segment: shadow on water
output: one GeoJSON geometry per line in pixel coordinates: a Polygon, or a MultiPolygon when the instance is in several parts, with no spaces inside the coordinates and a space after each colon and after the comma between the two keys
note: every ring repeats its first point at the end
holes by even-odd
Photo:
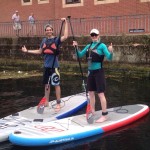
{"type": "MultiPolygon", "coordinates": [[[[105,134],[95,136],[85,139],[55,146],[39,147],[32,148],[30,147],[25,147],[13,146],[10,142],[5,142],[0,144],[0,150],[60,150],[68,150],[70,149],[75,150],[79,149],[88,150],[127,150],[131,149],[138,150],[149,150],[150,146],[150,113],[148,115],[134,123],[125,127],[109,132],[105,134]]],[[[11,80],[13,79],[5,80],[0,80],[0,99],[1,105],[0,116],[1,118],[8,115],[35,105],[37,104],[43,95],[44,88],[41,81],[41,77],[34,77],[26,79],[21,79],[11,80]]],[[[150,93],[149,95],[150,87],[150,80],[148,79],[115,78],[107,77],[107,86],[106,95],[109,108],[123,105],[136,104],[140,103],[142,104],[146,104],[150,107],[150,93]]],[[[61,79],[62,97],[70,95],[81,92],[82,88],[81,85],[82,81],[80,76],[71,76],[61,79]]],[[[97,101],[96,102],[96,110],[100,109],[99,101],[96,96],[97,101]]],[[[51,99],[55,99],[55,93],[53,87],[51,94],[52,95],[51,99]]],[[[76,114],[80,114],[85,112],[85,108],[84,108],[76,114]]]]}

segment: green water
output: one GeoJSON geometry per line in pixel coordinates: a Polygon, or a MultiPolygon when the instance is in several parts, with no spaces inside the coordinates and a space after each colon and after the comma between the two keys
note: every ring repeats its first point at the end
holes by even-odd
{"type": "MultiPolygon", "coordinates": [[[[30,149],[35,150],[37,149],[40,150],[60,149],[58,150],[65,149],[71,149],[75,150],[79,149],[92,150],[127,150],[131,149],[138,150],[149,150],[150,146],[150,115],[147,116],[132,124],[123,128],[101,135],[78,141],[56,146],[37,148],[30,148],[20,147],[14,146],[8,142],[2,143],[0,145],[0,150],[21,150],[25,149],[30,150],[30,149]]],[[[42,84],[42,77],[32,77],[25,79],[14,79],[0,80],[0,102],[1,106],[0,113],[0,118],[35,105],[39,102],[44,93],[44,88],[42,84]]],[[[107,76],[107,85],[106,96],[108,104],[108,107],[114,107],[122,105],[137,104],[146,104],[150,106],[150,78],[138,78],[118,77],[107,76]]],[[[66,75],[62,75],[61,80],[62,97],[70,95],[81,92],[82,88],[81,84],[82,84],[81,76],[77,75],[68,76],[66,75]]],[[[96,110],[100,110],[100,104],[98,99],[96,96],[96,110]]],[[[51,99],[55,99],[55,93],[54,88],[52,88],[51,99]]],[[[85,107],[77,113],[78,114],[85,113],[85,107]]]]}

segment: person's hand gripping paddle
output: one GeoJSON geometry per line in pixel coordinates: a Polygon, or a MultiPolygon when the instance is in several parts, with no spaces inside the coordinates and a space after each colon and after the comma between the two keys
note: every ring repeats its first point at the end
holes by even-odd
{"type": "MultiPolygon", "coordinates": [[[[42,114],[43,114],[45,106],[46,98],[47,97],[43,97],[39,103],[37,107],[37,113],[42,114]]],[[[51,75],[53,76],[50,76],[48,81],[46,90],[48,90],[50,85],[49,86],[51,80],[53,83],[54,85],[54,83],[57,84],[56,79],[58,78],[57,75],[53,74],[51,75]]],[[[64,23],[64,21],[62,21],[60,30],[59,37],[60,38],[62,30],[63,25],[64,23]]],[[[56,60],[56,56],[55,54],[52,66],[52,70],[54,68],[55,58],[56,60]]]]}
{"type": "MultiPolygon", "coordinates": [[[[80,59],[78,55],[77,48],[77,46],[75,46],[75,50],[77,55],[77,59],[79,64],[80,70],[82,77],[82,81],[83,81],[82,85],[84,89],[85,93],[86,91],[87,103],[86,114],[86,118],[88,123],[91,124],[94,122],[94,118],[91,110],[90,100],[89,100],[86,88],[84,80],[83,73],[81,65],[80,59]]],[[[75,42],[75,39],[72,26],[70,18],[72,17],[70,16],[68,16],[68,18],[70,25],[71,30],[73,39],[75,42]]]]}

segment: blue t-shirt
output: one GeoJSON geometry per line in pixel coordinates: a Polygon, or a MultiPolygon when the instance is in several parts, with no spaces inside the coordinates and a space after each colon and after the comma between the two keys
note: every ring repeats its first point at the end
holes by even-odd
{"type": "MultiPolygon", "coordinates": [[[[58,68],[59,67],[58,56],[48,54],[44,54],[44,67],[49,68],[53,68],[51,67],[55,68],[58,68]],[[54,66],[53,67],[53,63],[54,61],[54,66]],[[55,59],[55,63],[54,60],[54,58],[55,59]]],[[[58,37],[55,38],[49,38],[51,39],[46,38],[43,38],[43,39],[40,45],[40,47],[43,51],[43,45],[45,42],[48,43],[52,43],[54,41],[58,48],[61,43],[60,38],[58,37]]]]}
{"type": "MultiPolygon", "coordinates": [[[[104,43],[101,43],[96,49],[98,54],[101,55],[102,55],[106,56],[107,60],[112,60],[113,54],[109,52],[108,48],[107,47],[104,43]]],[[[91,66],[88,67],[88,70],[93,70],[100,69],[102,65],[101,66],[101,62],[93,62],[92,61],[91,66]]],[[[82,51],[78,51],[78,54],[79,58],[83,57],[86,53],[90,45],[89,43],[87,46],[86,44],[86,46],[82,51]]],[[[93,48],[99,43],[97,42],[93,42],[90,48],[92,49],[93,48]]]]}

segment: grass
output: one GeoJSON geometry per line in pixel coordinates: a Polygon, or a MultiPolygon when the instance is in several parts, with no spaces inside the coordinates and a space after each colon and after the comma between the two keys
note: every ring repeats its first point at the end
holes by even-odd
{"type": "MultiPolygon", "coordinates": [[[[43,68],[43,60],[41,59],[38,60],[34,59],[17,59],[11,58],[13,59],[5,58],[0,58],[0,75],[1,73],[0,79],[12,79],[23,78],[27,78],[33,76],[42,76],[43,68]]],[[[150,78],[150,69],[149,64],[133,64],[115,63],[105,62],[104,65],[106,72],[107,77],[111,77],[115,78],[120,77],[124,77],[141,78],[146,77],[150,78]]],[[[74,75],[81,75],[81,74],[78,62],[77,61],[75,62],[61,61],[60,63],[61,73],[65,74],[74,75]]],[[[82,69],[85,76],[87,73],[87,63],[82,63],[82,69]]]]}

